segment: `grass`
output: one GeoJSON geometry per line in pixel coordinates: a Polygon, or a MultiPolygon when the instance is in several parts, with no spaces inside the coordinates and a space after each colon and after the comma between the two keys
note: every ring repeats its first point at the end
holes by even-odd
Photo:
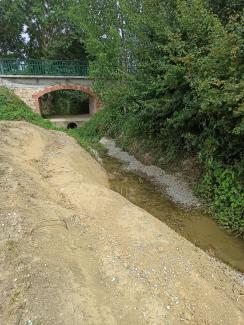
{"type": "Polygon", "coordinates": [[[4,87],[0,87],[0,120],[9,120],[26,121],[40,126],[49,129],[53,129],[55,128],[51,122],[47,120],[44,120],[41,116],[36,113],[32,112],[30,108],[21,100],[10,90],[4,87]]]}

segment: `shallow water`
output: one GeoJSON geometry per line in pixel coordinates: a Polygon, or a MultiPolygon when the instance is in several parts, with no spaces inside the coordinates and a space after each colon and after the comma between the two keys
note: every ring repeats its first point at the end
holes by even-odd
{"type": "Polygon", "coordinates": [[[238,270],[244,273],[244,241],[229,234],[223,229],[211,218],[207,215],[196,209],[187,209],[175,204],[154,185],[148,180],[131,172],[128,172],[123,169],[123,165],[119,160],[107,156],[103,158],[104,167],[108,173],[111,189],[119,193],[133,203],[142,208],[166,224],[187,239],[213,256],[219,259],[238,270]]]}

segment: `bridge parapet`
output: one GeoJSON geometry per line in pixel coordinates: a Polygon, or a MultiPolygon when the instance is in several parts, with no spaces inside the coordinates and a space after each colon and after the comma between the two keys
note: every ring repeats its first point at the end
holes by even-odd
{"type": "Polygon", "coordinates": [[[92,82],[93,81],[89,78],[84,76],[54,76],[32,75],[1,75],[0,73],[0,85],[5,86],[9,88],[21,88],[26,87],[39,89],[44,87],[45,86],[52,86],[61,84],[64,85],[82,85],[91,86],[92,82]]]}
{"type": "Polygon", "coordinates": [[[87,77],[89,73],[88,65],[88,61],[72,60],[48,60],[26,59],[20,59],[2,58],[0,61],[0,75],[25,75],[38,76],[36,75],[43,76],[82,76],[87,77]]]}

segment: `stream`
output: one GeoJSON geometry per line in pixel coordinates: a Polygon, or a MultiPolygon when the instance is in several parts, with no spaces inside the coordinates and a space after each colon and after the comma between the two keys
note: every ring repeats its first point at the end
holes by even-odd
{"type": "Polygon", "coordinates": [[[191,242],[205,251],[210,255],[224,262],[239,271],[244,272],[244,241],[231,235],[223,229],[210,217],[196,208],[185,208],[181,205],[175,203],[155,185],[144,177],[138,175],[130,171],[125,170],[125,164],[119,160],[106,155],[103,159],[103,165],[108,175],[111,189],[117,192],[134,204],[142,208],[166,224],[171,228],[191,242]]]}

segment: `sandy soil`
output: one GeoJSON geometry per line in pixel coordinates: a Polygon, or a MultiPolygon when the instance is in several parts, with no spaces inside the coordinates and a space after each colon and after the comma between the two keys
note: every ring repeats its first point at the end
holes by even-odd
{"type": "Polygon", "coordinates": [[[74,140],[61,133],[41,129],[23,122],[0,122],[0,325],[32,324],[39,325],[122,324],[126,325],[147,324],[210,324],[237,325],[244,324],[244,290],[241,276],[226,266],[214,260],[152,216],[109,189],[105,172],[74,140]]]}

